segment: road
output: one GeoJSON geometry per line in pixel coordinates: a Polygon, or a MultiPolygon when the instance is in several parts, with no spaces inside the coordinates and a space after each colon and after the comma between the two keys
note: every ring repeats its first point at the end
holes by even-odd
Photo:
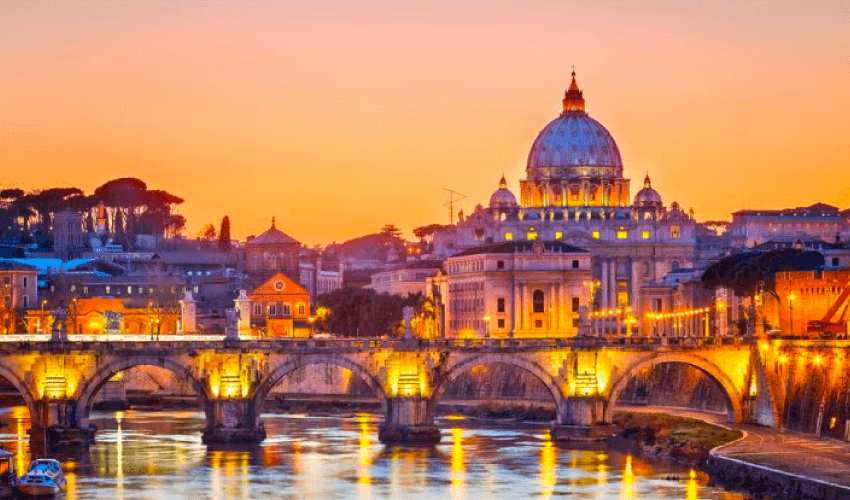
{"type": "Polygon", "coordinates": [[[715,454],[783,472],[844,487],[850,491],[850,443],[841,441],[822,439],[811,436],[789,432],[782,432],[762,426],[728,423],[724,414],[667,407],[617,407],[623,411],[646,412],[658,412],[698,419],[729,428],[743,431],[746,435],[742,439],[715,449],[715,454]]]}

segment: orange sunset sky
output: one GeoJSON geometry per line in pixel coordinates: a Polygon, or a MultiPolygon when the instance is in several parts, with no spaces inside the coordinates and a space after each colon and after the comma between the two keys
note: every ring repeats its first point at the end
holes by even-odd
{"type": "Polygon", "coordinates": [[[186,234],[193,237],[203,225],[230,215],[235,238],[260,233],[275,214],[280,228],[306,244],[328,243],[376,231],[385,223],[397,224],[410,237],[413,227],[448,220],[444,187],[469,195],[459,206],[468,214],[477,202],[486,204],[503,171],[515,193],[535,134],[558,115],[573,63],[591,115],[608,128],[618,144],[635,193],[647,170],[665,202],[694,208],[697,219],[729,219],[733,210],[804,205],[819,201],[850,208],[850,5],[847,1],[683,0],[489,1],[369,2],[238,0],[2,0],[0,14],[0,187],[40,188],[73,185],[89,192],[112,177],[133,176],[188,200],[178,209],[188,220],[186,234]]]}

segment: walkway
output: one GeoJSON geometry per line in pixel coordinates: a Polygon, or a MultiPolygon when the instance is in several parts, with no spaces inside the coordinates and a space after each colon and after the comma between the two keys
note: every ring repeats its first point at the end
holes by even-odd
{"type": "Polygon", "coordinates": [[[659,412],[679,416],[699,419],[711,423],[745,432],[745,438],[717,448],[712,452],[716,457],[727,458],[770,469],[809,480],[825,483],[845,489],[850,497],[850,442],[822,439],[811,436],[789,432],[780,432],[766,427],[743,424],[731,424],[726,421],[726,415],[722,414],[667,407],[617,407],[622,411],[645,412],[659,412]]]}

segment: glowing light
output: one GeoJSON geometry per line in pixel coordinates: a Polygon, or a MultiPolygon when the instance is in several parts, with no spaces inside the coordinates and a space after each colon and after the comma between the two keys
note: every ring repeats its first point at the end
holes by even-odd
{"type": "Polygon", "coordinates": [[[787,361],[787,357],[785,355],[781,355],[779,359],[780,363],[785,363],[787,361]]]}
{"type": "Polygon", "coordinates": [[[540,479],[542,490],[542,498],[551,498],[556,481],[557,450],[551,440],[551,435],[547,432],[544,436],[545,440],[541,449],[540,456],[540,479]]]}
{"type": "Polygon", "coordinates": [[[822,358],[820,356],[816,356],[814,360],[814,363],[820,365],[822,361],[822,358]]]}

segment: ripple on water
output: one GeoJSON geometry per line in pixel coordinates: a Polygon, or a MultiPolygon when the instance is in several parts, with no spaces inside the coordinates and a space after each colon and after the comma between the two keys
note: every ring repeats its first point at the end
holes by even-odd
{"type": "MultiPolygon", "coordinates": [[[[104,499],[218,499],[257,500],[286,498],[347,499],[386,498],[420,500],[439,498],[513,500],[528,497],[548,498],[559,497],[605,499],[712,499],[736,500],[742,498],[705,485],[705,477],[689,479],[688,470],[674,465],[651,463],[608,449],[565,449],[552,444],[545,428],[509,429],[484,422],[456,419],[440,420],[444,442],[434,447],[384,446],[376,441],[380,417],[363,413],[346,418],[267,414],[263,416],[269,438],[258,446],[233,449],[208,448],[199,441],[204,422],[202,412],[130,412],[94,413],[91,420],[101,429],[94,444],[80,454],[62,457],[71,480],[66,498],[99,500],[104,499]],[[661,478],[673,475],[687,478],[683,481],[668,481],[661,478]]],[[[29,449],[15,425],[0,429],[0,440],[6,449],[26,455],[22,461],[28,461],[29,449]]]]}

